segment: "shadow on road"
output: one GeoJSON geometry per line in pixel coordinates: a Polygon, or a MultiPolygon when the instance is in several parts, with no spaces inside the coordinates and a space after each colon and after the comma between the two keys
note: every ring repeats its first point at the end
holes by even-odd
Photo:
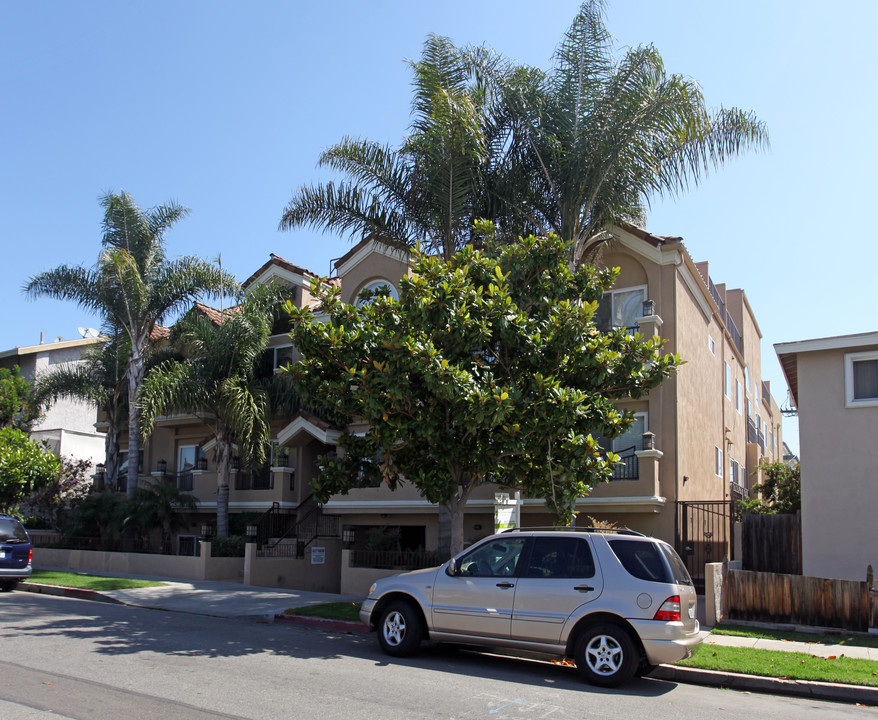
{"type": "Polygon", "coordinates": [[[71,599],[17,593],[0,599],[0,638],[6,635],[74,638],[91,642],[96,653],[108,656],[147,653],[196,658],[223,658],[265,654],[304,659],[335,660],[343,657],[369,660],[391,672],[394,666],[414,667],[439,673],[513,682],[536,687],[554,687],[591,693],[649,697],[660,696],[672,691],[676,684],[647,678],[636,679],[622,688],[610,690],[591,686],[582,681],[575,668],[542,660],[462,649],[456,646],[425,644],[419,653],[409,659],[390,658],[379,651],[374,635],[367,636],[327,631],[293,624],[277,624],[241,619],[212,617],[96,603],[71,599]]]}

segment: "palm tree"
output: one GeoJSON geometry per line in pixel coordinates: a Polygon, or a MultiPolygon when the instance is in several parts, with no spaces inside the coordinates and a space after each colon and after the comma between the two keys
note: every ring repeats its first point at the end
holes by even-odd
{"type": "Polygon", "coordinates": [[[129,194],[122,192],[118,194],[107,193],[100,202],[104,210],[102,252],[95,267],[62,266],[32,277],[24,289],[30,297],[47,296],[76,302],[79,306],[102,316],[107,324],[124,332],[130,344],[126,367],[128,386],[129,422],[128,471],[127,496],[133,498],[137,487],[140,441],[138,433],[139,397],[145,370],[145,358],[153,329],[166,318],[185,308],[203,293],[222,293],[234,290],[238,285],[232,276],[203,259],[190,256],[169,260],[165,252],[165,232],[188,213],[187,209],[174,202],[143,211],[129,194]]]}
{"type": "Polygon", "coordinates": [[[187,360],[169,360],[150,371],[145,379],[141,396],[141,431],[145,437],[150,433],[157,417],[174,411],[198,413],[211,430],[215,442],[214,457],[217,468],[217,536],[228,537],[228,506],[232,456],[235,445],[248,466],[254,467],[263,464],[270,439],[270,421],[272,410],[269,395],[258,373],[260,361],[272,332],[272,307],[277,301],[277,292],[270,288],[254,287],[241,304],[223,311],[223,320],[218,323],[203,314],[193,312],[183,318],[174,330],[187,360]]]}
{"type": "Polygon", "coordinates": [[[159,481],[138,488],[133,498],[126,500],[120,511],[122,516],[121,525],[123,531],[131,532],[146,539],[155,527],[161,528],[161,553],[171,554],[171,538],[174,531],[188,527],[190,513],[197,511],[197,501],[193,495],[183,492],[174,485],[164,481],[159,481]]]}
{"type": "Polygon", "coordinates": [[[471,71],[488,84],[489,107],[498,112],[498,124],[505,130],[496,137],[516,152],[515,162],[506,166],[506,197],[501,199],[496,219],[514,235],[552,231],[570,243],[576,260],[605,237],[604,230],[621,221],[642,222],[651,200],[664,195],[674,195],[697,183],[710,171],[747,149],[768,147],[767,127],[751,113],[728,107],[711,113],[695,80],[666,73],[660,53],[651,45],[629,49],[617,63],[602,15],[603,0],[586,0],[555,53],[555,67],[548,72],[517,66],[479,47],[462,53],[471,71]]]}
{"type": "Polygon", "coordinates": [[[128,355],[126,339],[119,338],[85,349],[81,358],[82,362],[57,366],[49,372],[36,376],[34,383],[34,394],[40,405],[48,405],[63,397],[93,402],[107,418],[108,427],[105,439],[105,457],[106,467],[104,479],[107,487],[116,487],[119,464],[119,436],[127,421],[127,396],[125,392],[125,359],[128,355]]]}
{"type": "Polygon", "coordinates": [[[446,259],[472,240],[473,224],[483,192],[480,166],[484,161],[486,138],[481,125],[481,94],[472,87],[458,52],[447,38],[429,36],[420,61],[411,63],[414,75],[413,132],[398,150],[366,140],[346,138],[323,153],[318,163],[346,175],[346,181],[301,188],[284,211],[279,227],[284,231],[304,226],[350,234],[359,239],[370,238],[403,250],[420,246],[423,251],[443,255],[446,259]]]}

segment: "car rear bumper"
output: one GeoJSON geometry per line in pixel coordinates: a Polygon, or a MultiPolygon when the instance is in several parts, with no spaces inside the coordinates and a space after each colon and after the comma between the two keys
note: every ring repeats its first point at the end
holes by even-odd
{"type": "Polygon", "coordinates": [[[681,623],[670,623],[651,621],[629,620],[639,635],[650,664],[655,665],[677,662],[690,657],[695,647],[703,641],[708,633],[700,631],[700,626],[696,621],[694,630],[688,632],[681,623]]]}
{"type": "Polygon", "coordinates": [[[26,567],[18,568],[0,568],[0,580],[7,579],[19,579],[23,580],[29,578],[32,573],[32,567],[29,563],[26,567]]]}

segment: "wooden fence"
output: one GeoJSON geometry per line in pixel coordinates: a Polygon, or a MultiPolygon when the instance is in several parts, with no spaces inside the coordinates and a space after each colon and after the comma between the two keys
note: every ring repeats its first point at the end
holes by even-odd
{"type": "Polygon", "coordinates": [[[802,571],[801,542],[801,514],[765,515],[745,514],[742,518],[741,532],[742,564],[744,569],[752,571],[801,575],[802,571]]]}
{"type": "Polygon", "coordinates": [[[871,565],[865,582],[817,578],[791,574],[765,573],[742,570],[726,570],[723,586],[723,606],[725,619],[755,621],[837,628],[858,631],[868,631],[870,627],[875,627],[878,601],[870,591],[874,583],[871,565]]]}

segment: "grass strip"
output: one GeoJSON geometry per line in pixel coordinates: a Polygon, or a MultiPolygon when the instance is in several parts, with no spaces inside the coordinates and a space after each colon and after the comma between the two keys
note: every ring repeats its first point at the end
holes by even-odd
{"type": "Polygon", "coordinates": [[[102,591],[148,587],[163,586],[168,583],[137,579],[108,577],[69,572],[34,569],[29,581],[40,584],[98,591],[102,591]]]}
{"type": "Polygon", "coordinates": [[[344,602],[335,602],[288,609],[287,609],[284,614],[306,616],[337,620],[352,621],[359,622],[359,617],[360,603],[344,602]]]}
{"type": "Polygon", "coordinates": [[[681,666],[761,676],[871,686],[878,686],[878,662],[842,656],[823,658],[804,653],[765,650],[761,649],[728,647],[713,645],[700,645],[695,651],[692,658],[676,663],[681,666]]]}
{"type": "Polygon", "coordinates": [[[834,645],[842,645],[874,648],[878,648],[878,638],[865,637],[849,635],[842,632],[838,634],[821,634],[793,631],[758,628],[724,623],[713,628],[710,633],[716,635],[738,636],[759,639],[764,639],[834,645]]]}

